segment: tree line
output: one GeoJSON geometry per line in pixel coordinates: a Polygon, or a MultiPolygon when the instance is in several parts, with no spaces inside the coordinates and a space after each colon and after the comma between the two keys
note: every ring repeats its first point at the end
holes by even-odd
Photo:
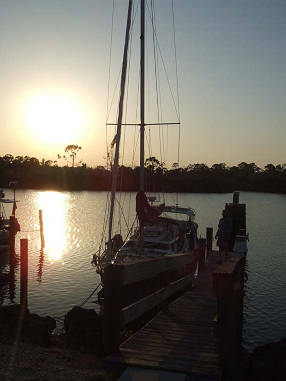
{"type": "MultiPolygon", "coordinates": [[[[145,160],[145,182],[147,191],[166,192],[203,192],[207,193],[214,192],[231,192],[235,190],[263,192],[286,193],[286,164],[280,165],[267,164],[264,168],[260,168],[254,163],[242,162],[235,166],[228,166],[224,163],[214,164],[210,167],[201,163],[193,163],[181,168],[176,162],[169,169],[155,157],[151,157],[145,160]]],[[[57,161],[43,159],[39,161],[36,157],[22,156],[13,157],[10,153],[0,157],[0,187],[8,187],[11,181],[17,181],[17,187],[21,189],[83,190],[103,191],[110,190],[112,169],[100,165],[92,168],[84,164],[75,167],[59,166],[57,161]]],[[[125,166],[119,166],[118,189],[124,191],[137,191],[139,182],[139,167],[132,168],[125,166]]]]}

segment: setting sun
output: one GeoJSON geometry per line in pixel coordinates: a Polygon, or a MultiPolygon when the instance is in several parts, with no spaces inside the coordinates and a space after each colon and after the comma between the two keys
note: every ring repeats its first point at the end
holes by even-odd
{"type": "Polygon", "coordinates": [[[84,126],[85,120],[83,111],[79,103],[74,99],[65,95],[48,93],[37,93],[29,96],[25,101],[23,106],[24,118],[25,122],[32,133],[36,137],[40,140],[46,143],[58,144],[62,143],[64,144],[77,139],[82,134],[82,130],[84,126]]]}

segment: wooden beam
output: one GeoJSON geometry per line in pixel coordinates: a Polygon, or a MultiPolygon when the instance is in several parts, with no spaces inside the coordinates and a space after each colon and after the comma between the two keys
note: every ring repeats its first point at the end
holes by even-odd
{"type": "Polygon", "coordinates": [[[120,324],[121,328],[132,321],[138,318],[151,309],[160,304],[168,298],[180,290],[184,289],[186,287],[192,282],[193,278],[193,274],[182,278],[169,284],[166,288],[161,289],[148,296],[143,298],[129,306],[122,309],[120,315],[120,324]]]}

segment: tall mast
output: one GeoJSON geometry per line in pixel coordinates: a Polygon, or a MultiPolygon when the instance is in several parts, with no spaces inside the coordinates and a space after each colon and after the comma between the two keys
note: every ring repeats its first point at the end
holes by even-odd
{"type": "Polygon", "coordinates": [[[109,227],[108,236],[107,259],[112,259],[112,245],[111,241],[114,209],[116,188],[117,184],[118,173],[119,161],[119,154],[121,134],[122,119],[125,88],[126,77],[127,67],[128,50],[131,20],[132,6],[132,0],[129,0],[127,21],[126,28],[125,41],[121,77],[120,94],[118,114],[117,124],[116,141],[116,147],[115,152],[113,169],[111,198],[110,207],[109,227]]]}
{"type": "Polygon", "coordinates": [[[140,47],[140,78],[140,190],[144,190],[144,147],[145,113],[145,105],[144,101],[145,95],[145,0],[141,0],[141,24],[140,47]]]}

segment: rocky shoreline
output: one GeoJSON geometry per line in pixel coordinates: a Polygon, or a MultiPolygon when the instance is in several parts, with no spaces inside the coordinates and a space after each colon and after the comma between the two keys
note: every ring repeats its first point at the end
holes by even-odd
{"type": "Polygon", "coordinates": [[[41,317],[35,314],[31,314],[28,309],[24,309],[19,305],[8,305],[0,308],[0,381],[71,381],[75,380],[88,381],[110,381],[115,379],[119,376],[104,365],[100,332],[100,319],[94,310],[87,310],[76,306],[65,316],[65,335],[59,335],[53,334],[57,323],[50,317],[41,317]]]}
{"type": "MultiPolygon", "coordinates": [[[[117,379],[122,371],[117,368],[113,369],[104,362],[104,355],[100,332],[101,332],[101,320],[94,310],[90,310],[79,307],[75,307],[67,313],[64,323],[65,334],[61,335],[54,334],[55,320],[49,317],[41,317],[23,309],[18,305],[0,307],[0,381],[112,381],[117,379]]],[[[252,354],[242,350],[240,366],[237,372],[233,371],[224,378],[230,380],[253,381],[281,381],[286,379],[286,338],[280,341],[257,347],[252,354]]]]}
{"type": "Polygon", "coordinates": [[[82,353],[79,351],[69,349],[56,342],[52,343],[47,349],[36,345],[20,342],[22,343],[6,344],[0,343],[0,381],[79,381],[110,381],[118,378],[111,371],[106,369],[103,361],[92,354],[82,353]]]}

